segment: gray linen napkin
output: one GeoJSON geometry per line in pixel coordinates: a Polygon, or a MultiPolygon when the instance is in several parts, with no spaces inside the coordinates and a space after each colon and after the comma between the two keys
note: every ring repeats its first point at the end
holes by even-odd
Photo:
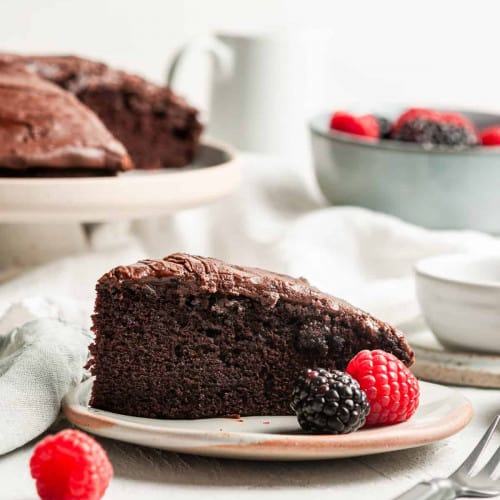
{"type": "Polygon", "coordinates": [[[41,318],[27,323],[13,330],[6,336],[0,336],[0,455],[8,452],[26,443],[46,430],[56,419],[60,410],[61,401],[65,394],[82,379],[84,365],[87,359],[88,345],[91,340],[90,334],[81,328],[57,319],[41,318]]]}

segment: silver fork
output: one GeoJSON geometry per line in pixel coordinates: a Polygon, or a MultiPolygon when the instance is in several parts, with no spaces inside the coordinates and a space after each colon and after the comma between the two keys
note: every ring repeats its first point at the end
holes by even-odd
{"type": "Polygon", "coordinates": [[[475,472],[474,467],[483,453],[487,448],[490,441],[499,427],[500,415],[497,416],[477,445],[459,468],[448,478],[436,478],[429,481],[421,482],[393,500],[450,500],[464,496],[485,498],[500,495],[500,471],[496,471],[500,462],[500,447],[498,447],[490,459],[479,471],[475,472]]]}

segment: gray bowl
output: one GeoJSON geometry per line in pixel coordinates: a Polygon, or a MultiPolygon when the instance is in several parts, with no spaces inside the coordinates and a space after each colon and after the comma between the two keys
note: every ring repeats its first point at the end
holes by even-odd
{"type": "MultiPolygon", "coordinates": [[[[359,206],[397,216],[409,222],[429,228],[446,229],[473,229],[500,234],[500,147],[480,147],[461,149],[445,147],[426,149],[420,145],[388,140],[372,142],[351,135],[329,130],[329,115],[325,114],[313,119],[310,124],[315,169],[320,188],[328,200],[334,205],[350,205],[359,206]]],[[[479,129],[495,124],[500,124],[500,115],[462,111],[479,129]]]]}

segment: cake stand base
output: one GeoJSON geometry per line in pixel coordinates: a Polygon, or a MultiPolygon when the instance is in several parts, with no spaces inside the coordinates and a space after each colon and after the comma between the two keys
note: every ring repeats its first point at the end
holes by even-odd
{"type": "Polygon", "coordinates": [[[80,253],[89,249],[87,225],[76,223],[27,224],[23,223],[19,224],[9,223],[0,224],[0,273],[5,274],[10,270],[19,269],[35,266],[70,254],[80,253]]]}

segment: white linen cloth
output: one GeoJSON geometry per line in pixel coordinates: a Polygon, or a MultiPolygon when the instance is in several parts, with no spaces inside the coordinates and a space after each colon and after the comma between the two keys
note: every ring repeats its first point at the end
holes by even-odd
{"type": "Polygon", "coordinates": [[[8,335],[0,338],[0,454],[13,450],[44,431],[55,421],[58,416],[61,400],[67,392],[81,380],[86,357],[87,345],[91,339],[89,334],[80,327],[49,318],[44,318],[27,323],[23,326],[15,329],[8,335]]]}
{"type": "MultiPolygon", "coordinates": [[[[277,160],[246,155],[242,157],[244,173],[241,189],[233,195],[210,206],[156,219],[131,223],[110,223],[99,226],[91,233],[88,253],[64,258],[28,271],[0,286],[0,336],[27,321],[42,317],[60,318],[88,329],[93,305],[95,281],[105,272],[116,265],[129,263],[144,257],[159,257],[178,251],[214,256],[233,263],[263,267],[295,276],[304,276],[314,285],[396,324],[408,321],[418,314],[413,285],[412,265],[420,258],[436,254],[454,252],[500,252],[500,242],[491,236],[470,231],[430,231],[407,224],[395,218],[354,207],[329,207],[314,188],[311,179],[277,160]]],[[[4,338],[12,357],[16,346],[14,338],[25,337],[18,352],[26,352],[26,341],[31,347],[29,355],[15,356],[11,370],[1,370],[5,359],[0,359],[0,402],[8,395],[17,395],[11,409],[0,404],[0,454],[33,439],[55,420],[63,393],[82,376],[81,367],[86,359],[88,339],[79,328],[67,327],[64,335],[51,323],[35,323],[4,338]],[[12,419],[12,409],[23,411],[30,407],[30,418],[12,419]],[[38,391],[46,390],[48,394],[33,398],[34,383],[38,391]]]]}

